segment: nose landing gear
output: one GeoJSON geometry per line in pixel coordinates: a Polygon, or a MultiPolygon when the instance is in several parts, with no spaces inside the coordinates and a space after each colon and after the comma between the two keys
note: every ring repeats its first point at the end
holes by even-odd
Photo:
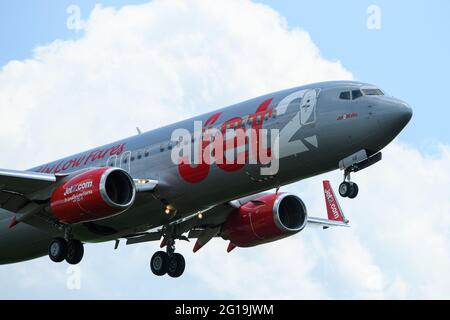
{"type": "Polygon", "coordinates": [[[343,198],[347,197],[351,199],[355,199],[357,196],[359,192],[359,188],[357,184],[353,182],[350,181],[350,171],[346,170],[344,176],[344,182],[341,183],[339,187],[339,193],[343,198]]]}
{"type": "Polygon", "coordinates": [[[339,187],[339,194],[343,197],[347,197],[351,199],[356,198],[359,192],[359,188],[357,184],[352,182],[350,178],[350,173],[359,171],[369,167],[382,160],[382,154],[383,153],[379,152],[370,156],[368,152],[364,149],[344,159],[339,162],[339,169],[344,170],[344,180],[339,187]]]}

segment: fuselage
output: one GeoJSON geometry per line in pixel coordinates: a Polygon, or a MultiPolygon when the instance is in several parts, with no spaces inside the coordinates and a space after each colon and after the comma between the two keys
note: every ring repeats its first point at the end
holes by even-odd
{"type": "MultiPolygon", "coordinates": [[[[87,242],[99,242],[112,240],[151,229],[217,204],[295,182],[306,178],[337,169],[339,161],[361,150],[366,150],[369,155],[377,153],[394,139],[406,125],[412,116],[412,110],[406,103],[385,95],[375,86],[357,82],[344,81],[313,84],[269,94],[161,128],[154,130],[33,168],[29,171],[49,173],[65,173],[78,171],[89,167],[118,166],[128,171],[133,178],[157,180],[158,186],[153,195],[140,194],[132,208],[119,215],[98,221],[76,225],[73,230],[78,239],[87,242]],[[272,174],[262,175],[260,169],[266,165],[257,163],[238,165],[234,163],[183,165],[173,161],[173,152],[180,146],[173,138],[177,129],[183,129],[195,136],[196,121],[202,123],[202,128],[233,129],[239,128],[245,131],[254,128],[279,131],[279,169],[272,174]],[[164,213],[164,203],[176,207],[176,218],[164,213]]],[[[0,211],[0,263],[18,262],[46,254],[48,240],[54,236],[24,224],[8,230],[10,214],[0,211]]]]}

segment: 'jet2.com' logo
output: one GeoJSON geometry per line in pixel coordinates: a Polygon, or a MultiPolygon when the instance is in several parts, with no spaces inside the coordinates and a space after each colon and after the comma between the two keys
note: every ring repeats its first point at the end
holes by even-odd
{"type": "Polygon", "coordinates": [[[64,196],[67,196],[73,193],[81,191],[92,188],[93,184],[93,181],[91,180],[87,180],[71,186],[66,188],[65,189],[64,196]]]}

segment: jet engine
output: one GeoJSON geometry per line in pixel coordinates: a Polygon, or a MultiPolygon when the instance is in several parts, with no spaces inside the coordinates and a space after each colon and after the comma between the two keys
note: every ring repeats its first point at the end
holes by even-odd
{"type": "Polygon", "coordinates": [[[224,239],[230,240],[232,244],[241,247],[250,247],[278,240],[290,236],[299,232],[305,228],[307,221],[307,210],[302,200],[298,197],[294,195],[284,193],[282,194],[268,194],[250,201],[246,203],[230,215],[223,228],[221,234],[224,239]]]}
{"type": "Polygon", "coordinates": [[[60,185],[53,191],[50,201],[50,207],[53,214],[59,221],[66,224],[70,224],[97,220],[116,215],[128,209],[134,203],[136,192],[134,181],[124,169],[108,167],[110,168],[93,168],[69,178],[69,179],[60,185]]]}

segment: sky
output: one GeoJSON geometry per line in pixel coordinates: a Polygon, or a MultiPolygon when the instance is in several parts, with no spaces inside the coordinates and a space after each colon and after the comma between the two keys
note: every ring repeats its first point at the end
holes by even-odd
{"type": "MultiPolygon", "coordinates": [[[[136,126],[147,130],[265,93],[310,82],[340,79],[354,79],[376,84],[392,95],[410,103],[414,110],[413,121],[385,151],[382,163],[354,175],[362,191],[356,202],[342,201],[342,205],[352,223],[352,230],[308,230],[286,240],[248,250],[238,249],[227,255],[225,241],[215,240],[195,255],[191,253],[191,244],[179,244],[189,264],[182,279],[155,278],[149,271],[148,261],[158,244],[145,244],[112,250],[113,244],[87,245],[85,259],[78,270],[50,263],[46,257],[25,263],[0,267],[1,298],[122,298],[126,299],[193,298],[351,298],[450,298],[450,244],[450,200],[447,191],[450,180],[450,137],[447,122],[450,112],[444,97],[450,71],[448,34],[450,26],[448,1],[299,1],[137,1],[103,1],[98,7],[91,1],[29,1],[0,2],[0,129],[0,148],[10,157],[1,157],[0,167],[22,169],[134,134],[136,126]],[[366,10],[376,4],[380,14],[380,29],[369,29],[367,23],[373,14],[366,10]],[[72,290],[68,284],[77,272],[81,275],[80,288],[72,290]],[[74,19],[79,11],[81,21],[74,19]]],[[[325,210],[320,185],[321,179],[330,179],[336,187],[341,179],[341,172],[331,172],[284,188],[301,196],[311,212],[321,215],[325,210]]]]}

